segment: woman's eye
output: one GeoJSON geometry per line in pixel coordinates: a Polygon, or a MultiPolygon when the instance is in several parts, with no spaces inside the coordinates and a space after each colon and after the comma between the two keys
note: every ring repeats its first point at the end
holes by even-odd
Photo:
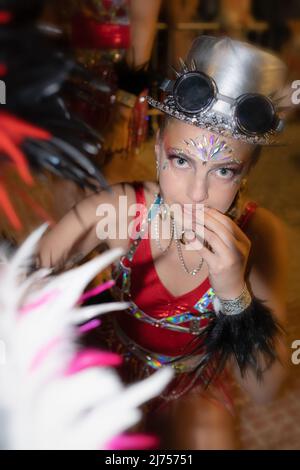
{"type": "Polygon", "coordinates": [[[216,170],[216,174],[217,173],[219,172],[219,176],[224,179],[229,179],[236,175],[236,171],[235,169],[227,168],[220,168],[216,170]]]}
{"type": "Polygon", "coordinates": [[[185,158],[176,156],[172,156],[171,159],[175,167],[180,168],[188,168],[189,166],[188,162],[185,158]]]}

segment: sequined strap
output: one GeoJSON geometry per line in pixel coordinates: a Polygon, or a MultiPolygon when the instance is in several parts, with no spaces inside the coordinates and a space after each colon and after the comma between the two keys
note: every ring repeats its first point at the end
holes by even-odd
{"type": "Polygon", "coordinates": [[[170,356],[157,353],[144,348],[139,345],[126,335],[126,334],[120,327],[116,319],[114,317],[114,325],[115,331],[120,340],[129,351],[149,366],[154,369],[158,369],[166,365],[170,365],[174,369],[176,373],[190,372],[194,370],[203,356],[204,348],[199,354],[191,356],[183,359],[182,356],[170,356]]]}
{"type": "Polygon", "coordinates": [[[148,315],[140,309],[135,305],[134,305],[126,311],[127,313],[139,320],[149,324],[152,326],[178,332],[184,333],[188,333],[194,335],[198,335],[207,328],[207,320],[208,320],[214,317],[214,313],[211,310],[202,315],[198,316],[190,312],[186,312],[182,314],[173,315],[168,317],[157,319],[148,315]],[[180,326],[180,323],[186,323],[189,322],[189,326],[180,326]]]}
{"type": "Polygon", "coordinates": [[[213,288],[211,286],[204,295],[197,301],[193,307],[193,308],[197,310],[201,313],[203,313],[207,312],[208,307],[215,295],[215,292],[213,288]]]}
{"type": "Polygon", "coordinates": [[[139,230],[135,232],[134,237],[126,254],[122,256],[119,262],[114,265],[112,272],[112,276],[115,281],[117,281],[121,275],[122,277],[122,290],[121,288],[122,298],[125,294],[130,295],[130,284],[131,270],[130,265],[133,259],[135,253],[148,227],[149,222],[154,218],[158,211],[160,206],[160,201],[161,199],[159,195],[156,195],[155,199],[145,217],[144,217],[139,230]]]}
{"type": "MultiPolygon", "coordinates": [[[[123,312],[139,320],[152,326],[189,334],[197,335],[205,329],[207,325],[207,320],[211,320],[215,316],[214,312],[207,308],[215,294],[211,287],[199,300],[194,307],[202,314],[199,316],[189,311],[172,315],[157,319],[149,315],[139,308],[134,302],[130,301],[130,307],[123,312]],[[189,326],[181,326],[180,324],[189,322],[189,326]]],[[[114,291],[117,297],[121,295],[122,291],[116,286],[114,286],[114,291]]]]}

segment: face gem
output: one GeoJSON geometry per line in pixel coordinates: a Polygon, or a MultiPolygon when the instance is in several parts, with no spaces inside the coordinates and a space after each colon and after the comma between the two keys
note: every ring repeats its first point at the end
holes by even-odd
{"type": "Polygon", "coordinates": [[[220,138],[210,134],[209,138],[202,135],[194,139],[190,139],[183,141],[188,148],[188,154],[195,155],[201,159],[204,164],[210,161],[231,159],[233,150],[228,145],[225,141],[221,141],[220,138]]]}
{"type": "Polygon", "coordinates": [[[169,165],[169,163],[170,162],[166,161],[163,163],[162,170],[164,170],[168,169],[169,165]]]}

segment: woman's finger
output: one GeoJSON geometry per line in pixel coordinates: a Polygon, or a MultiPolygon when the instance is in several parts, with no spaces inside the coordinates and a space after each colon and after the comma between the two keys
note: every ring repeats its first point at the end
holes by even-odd
{"type": "Polygon", "coordinates": [[[204,240],[208,242],[212,249],[215,254],[219,256],[223,256],[229,252],[231,247],[232,250],[232,245],[229,247],[225,241],[217,234],[209,229],[205,227],[204,228],[204,240]]]}
{"type": "Polygon", "coordinates": [[[187,214],[187,217],[191,217],[201,224],[201,222],[209,218],[217,221],[223,225],[229,232],[239,240],[243,241],[247,238],[244,233],[232,219],[219,211],[215,209],[206,207],[197,209],[193,213],[188,206],[185,210],[185,214],[187,214]]]}
{"type": "Polygon", "coordinates": [[[201,232],[205,227],[211,232],[218,236],[224,243],[229,249],[233,249],[237,240],[234,235],[232,231],[228,230],[229,229],[223,225],[220,221],[209,215],[205,214],[204,221],[204,227],[198,220],[196,230],[201,236],[201,232]]]}
{"type": "Polygon", "coordinates": [[[207,264],[209,272],[212,271],[214,271],[215,267],[215,266],[218,262],[218,260],[216,257],[216,255],[212,253],[209,249],[203,246],[201,250],[199,250],[199,253],[204,260],[207,264]]]}
{"type": "Polygon", "coordinates": [[[249,242],[249,240],[245,234],[237,224],[229,217],[217,210],[212,208],[205,208],[204,215],[204,219],[215,220],[219,222],[221,224],[230,232],[231,232],[236,239],[242,242],[249,242]]]}
{"type": "MultiPolygon", "coordinates": [[[[213,214],[209,213],[205,209],[204,220],[204,225],[210,230],[219,236],[231,250],[235,246],[237,242],[248,245],[250,241],[247,237],[231,219],[216,211],[213,214]]],[[[197,224],[200,228],[203,221],[203,216],[197,219],[197,224]]]]}
{"type": "MultiPolygon", "coordinates": [[[[212,240],[214,235],[214,234],[207,229],[201,225],[200,231],[194,231],[194,230],[190,233],[189,231],[185,231],[185,235],[184,237],[186,245],[186,250],[191,251],[200,251],[203,247],[208,249],[212,254],[216,254],[216,249],[215,251],[216,246],[213,247],[211,243],[215,245],[218,241],[216,243],[212,240]]],[[[223,244],[220,248],[226,249],[226,245],[223,244]]]]}

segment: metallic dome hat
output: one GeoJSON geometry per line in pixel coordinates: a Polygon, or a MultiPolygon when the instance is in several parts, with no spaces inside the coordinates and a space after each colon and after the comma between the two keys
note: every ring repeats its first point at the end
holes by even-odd
{"type": "Polygon", "coordinates": [[[278,135],[283,128],[283,121],[281,113],[286,107],[280,106],[285,97],[283,93],[287,72],[285,64],[275,55],[245,42],[236,41],[226,37],[212,37],[202,35],[194,41],[185,61],[180,58],[181,71],[174,70],[176,76],[175,80],[165,79],[160,88],[166,93],[165,99],[161,102],[148,96],[149,104],[169,115],[190,124],[216,132],[248,143],[266,145],[278,142],[278,135]]]}

